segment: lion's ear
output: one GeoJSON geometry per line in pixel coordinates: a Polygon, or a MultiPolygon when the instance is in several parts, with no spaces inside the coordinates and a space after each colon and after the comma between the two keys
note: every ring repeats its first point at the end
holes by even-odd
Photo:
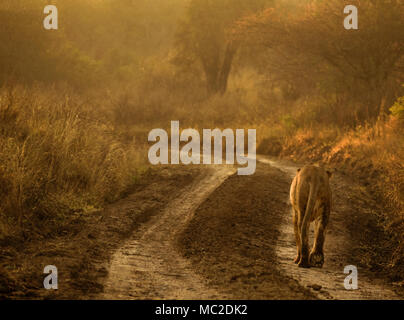
{"type": "Polygon", "coordinates": [[[331,178],[332,174],[334,174],[330,171],[328,170],[326,171],[327,173],[329,178],[331,178]]]}

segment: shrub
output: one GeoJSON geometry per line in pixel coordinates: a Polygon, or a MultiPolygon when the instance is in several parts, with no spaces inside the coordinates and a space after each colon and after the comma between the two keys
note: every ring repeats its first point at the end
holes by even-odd
{"type": "Polygon", "coordinates": [[[97,104],[88,104],[81,98],[66,92],[40,87],[27,90],[21,87],[0,89],[0,221],[2,236],[26,230],[37,231],[46,232],[48,224],[56,224],[68,218],[75,212],[85,212],[88,208],[101,207],[105,202],[115,200],[132,184],[137,173],[138,159],[134,144],[125,144],[116,137],[112,124],[105,121],[97,109],[97,104]],[[20,228],[12,227],[16,225],[20,228]]]}

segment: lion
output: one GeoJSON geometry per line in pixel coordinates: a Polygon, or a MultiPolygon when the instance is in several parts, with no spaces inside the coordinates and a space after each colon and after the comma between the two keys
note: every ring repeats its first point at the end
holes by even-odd
{"type": "Polygon", "coordinates": [[[294,261],[299,267],[308,268],[311,266],[322,268],[324,261],[324,257],[323,248],[325,239],[326,229],[330,216],[332,197],[329,180],[332,175],[330,171],[318,166],[309,165],[297,170],[298,171],[291,185],[290,194],[290,200],[293,210],[293,218],[294,230],[297,248],[297,255],[294,261]],[[308,240],[309,224],[314,221],[315,223],[315,237],[313,247],[309,255],[308,240]]]}

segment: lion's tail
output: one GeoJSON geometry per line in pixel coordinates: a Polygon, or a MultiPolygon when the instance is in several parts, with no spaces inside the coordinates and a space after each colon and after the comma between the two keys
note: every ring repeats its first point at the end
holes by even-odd
{"type": "Polygon", "coordinates": [[[310,186],[309,195],[305,213],[302,224],[301,235],[302,239],[301,240],[305,239],[307,235],[309,223],[314,209],[315,203],[317,196],[319,185],[320,184],[316,182],[318,181],[311,181],[310,186]]]}

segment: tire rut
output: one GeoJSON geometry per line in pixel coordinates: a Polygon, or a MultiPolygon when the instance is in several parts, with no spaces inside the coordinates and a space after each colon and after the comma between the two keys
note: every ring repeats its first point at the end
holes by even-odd
{"type": "Polygon", "coordinates": [[[184,228],[200,203],[233,173],[235,172],[235,168],[224,166],[212,166],[208,172],[202,179],[198,179],[190,186],[189,190],[170,203],[164,210],[142,226],[113,256],[109,268],[109,273],[104,285],[104,291],[100,297],[102,299],[175,299],[183,300],[202,299],[225,299],[226,297],[213,288],[208,287],[205,279],[195,274],[189,262],[178,253],[175,244],[176,235],[184,228]]]}
{"type": "MultiPolygon", "coordinates": [[[[183,257],[177,249],[176,237],[188,224],[198,206],[230,176],[235,172],[235,168],[226,166],[210,166],[205,176],[191,184],[188,191],[181,194],[157,215],[145,224],[113,255],[109,268],[109,273],[104,285],[104,291],[99,298],[104,299],[166,299],[187,300],[228,299],[232,296],[221,292],[218,287],[209,285],[204,277],[196,273],[189,260],[183,257]]],[[[349,194],[349,183],[337,175],[332,183],[337,192],[325,243],[325,263],[322,269],[315,268],[305,269],[298,268],[292,261],[296,253],[291,213],[287,212],[282,216],[279,226],[280,235],[275,245],[276,265],[280,272],[298,282],[300,286],[311,289],[319,299],[356,300],[391,299],[402,299],[385,280],[378,278],[366,268],[358,268],[358,290],[346,290],[344,286],[344,266],[355,264],[354,253],[352,248],[355,244],[346,228],[347,219],[360,225],[361,216],[370,212],[354,213],[357,208],[350,206],[349,197],[359,197],[359,194],[349,194]]],[[[298,168],[281,161],[275,161],[259,155],[258,161],[278,169],[292,179],[298,168]]],[[[313,240],[313,229],[309,238],[313,240]]]]}
{"type": "MultiPolygon", "coordinates": [[[[383,280],[375,278],[375,275],[364,269],[358,267],[358,290],[346,290],[344,286],[344,280],[347,274],[344,274],[344,267],[348,265],[355,265],[352,261],[352,257],[351,246],[353,246],[351,239],[348,238],[345,226],[347,215],[351,214],[353,209],[347,204],[342,196],[334,200],[336,204],[332,210],[330,221],[325,243],[325,262],[322,269],[314,268],[307,269],[299,268],[292,262],[296,254],[296,250],[292,220],[292,215],[289,211],[284,216],[281,222],[280,229],[280,236],[275,250],[277,254],[281,270],[286,274],[298,281],[302,286],[312,288],[316,294],[320,299],[355,300],[360,300],[403,299],[399,296],[383,280]]],[[[259,157],[258,161],[268,164],[286,173],[292,180],[296,173],[297,167],[286,164],[280,161],[274,161],[268,158],[263,157],[259,157]]],[[[343,189],[349,187],[344,185],[344,180],[337,176],[334,181],[343,189]]],[[[314,232],[311,228],[310,237],[311,241],[314,237],[314,232]]]]}

